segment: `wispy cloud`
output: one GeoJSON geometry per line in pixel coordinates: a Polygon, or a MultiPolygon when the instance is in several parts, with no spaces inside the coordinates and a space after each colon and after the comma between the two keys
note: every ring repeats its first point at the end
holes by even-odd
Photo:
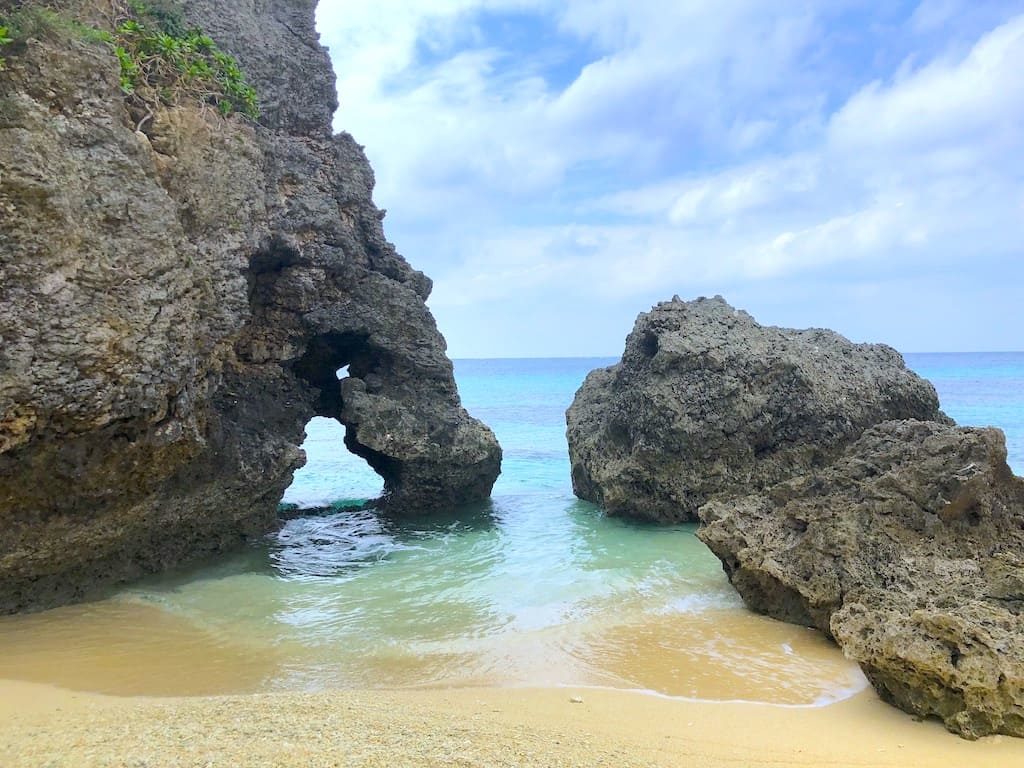
{"type": "Polygon", "coordinates": [[[1012,3],[935,0],[877,10],[857,0],[820,1],[698,0],[669,5],[651,0],[454,0],[363,2],[322,0],[319,25],[336,64],[342,106],[336,123],[366,145],[378,178],[377,202],[389,209],[388,232],[404,254],[435,278],[434,309],[456,355],[616,352],[633,316],[658,297],[727,291],[773,319],[816,325],[840,316],[852,336],[865,336],[878,322],[857,322],[887,296],[892,342],[922,348],[1020,346],[1024,322],[989,324],[989,338],[971,338],[1009,277],[1024,281],[1024,18],[1012,3]],[[908,317],[891,298],[914,276],[974,304],[959,318],[946,306],[908,317]],[[565,316],[558,333],[544,331],[558,305],[565,316]],[[791,299],[800,284],[808,286],[798,306],[791,299]],[[987,269],[991,286],[976,272],[987,269]]]}

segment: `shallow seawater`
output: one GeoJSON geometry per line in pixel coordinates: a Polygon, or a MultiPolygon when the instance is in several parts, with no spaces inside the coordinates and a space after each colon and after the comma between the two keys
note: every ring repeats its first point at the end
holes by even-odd
{"type": "MultiPolygon", "coordinates": [[[[865,685],[860,672],[817,632],[775,622],[745,611],[710,552],[695,538],[693,526],[655,527],[609,519],[571,494],[562,415],[584,375],[603,360],[461,361],[456,370],[466,408],[493,426],[505,450],[504,470],[490,504],[415,521],[391,519],[372,512],[340,512],[291,520],[261,544],[203,566],[139,584],[105,601],[0,621],[0,676],[119,694],[194,694],[357,687],[516,685],[592,685],[647,690],[665,695],[806,705],[839,699],[865,685]]],[[[996,424],[1007,430],[1013,463],[1020,472],[1024,414],[1024,357],[909,356],[909,363],[935,380],[948,413],[963,422],[996,424]]],[[[303,507],[370,498],[380,491],[377,477],[344,449],[338,425],[314,419],[305,445],[310,458],[284,500],[303,507]]]]}

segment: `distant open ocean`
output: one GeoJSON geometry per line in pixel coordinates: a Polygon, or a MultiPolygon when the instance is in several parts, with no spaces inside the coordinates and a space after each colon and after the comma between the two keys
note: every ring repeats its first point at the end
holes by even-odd
{"type": "MultiPolygon", "coordinates": [[[[494,428],[504,450],[503,472],[494,491],[497,496],[522,492],[545,492],[562,495],[571,491],[565,432],[564,412],[588,371],[617,362],[616,358],[569,358],[557,359],[455,360],[456,376],[466,409],[494,428]]],[[[1024,353],[932,353],[904,355],[909,366],[936,386],[944,411],[962,425],[1001,427],[1007,435],[1010,464],[1018,474],[1024,474],[1024,353]]],[[[359,459],[348,454],[341,442],[342,428],[334,422],[318,418],[311,423],[305,447],[309,463],[297,475],[284,500],[304,506],[319,506],[342,500],[369,498],[380,492],[380,480],[359,459]]]]}

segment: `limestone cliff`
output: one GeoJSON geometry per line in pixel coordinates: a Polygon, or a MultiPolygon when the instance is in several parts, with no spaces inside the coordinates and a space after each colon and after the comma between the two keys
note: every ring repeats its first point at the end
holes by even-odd
{"type": "MultiPolygon", "coordinates": [[[[94,589],[229,547],[272,528],[279,499],[305,457],[300,448],[305,424],[315,415],[334,417],[347,427],[345,443],[385,478],[384,504],[408,514],[485,499],[500,468],[500,450],[492,433],[462,409],[442,338],[425,303],[432,283],[399,255],[382,233],[383,214],[372,203],[373,174],[359,145],[348,134],[332,135],[331,121],[336,105],[333,71],[314,29],[315,0],[195,0],[181,4],[187,22],[200,26],[238,61],[261,98],[258,124],[187,101],[159,107],[144,121],[126,105],[111,45],[74,30],[42,32],[7,47],[7,70],[0,73],[0,613],[82,599],[94,589]],[[335,372],[347,364],[349,377],[339,383],[335,372]]],[[[110,23],[111,2],[62,2],[88,29],[110,23]]]]}

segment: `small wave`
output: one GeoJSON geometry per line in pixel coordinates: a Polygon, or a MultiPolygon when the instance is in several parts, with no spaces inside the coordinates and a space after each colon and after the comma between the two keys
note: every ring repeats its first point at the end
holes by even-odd
{"type": "Polygon", "coordinates": [[[742,606],[742,600],[733,593],[723,590],[718,590],[711,592],[704,592],[685,595],[674,599],[657,609],[656,613],[660,615],[685,614],[697,614],[712,610],[716,610],[737,608],[742,606]]]}
{"type": "MultiPolygon", "coordinates": [[[[694,703],[709,703],[738,705],[767,706],[786,709],[814,709],[826,707],[848,699],[867,689],[871,685],[865,676],[861,675],[847,684],[838,685],[833,689],[809,703],[798,704],[739,698],[721,698],[699,697],[670,694],[648,688],[592,684],[558,684],[554,687],[564,689],[603,690],[630,693],[667,700],[694,703]]],[[[528,688],[536,686],[527,683],[506,686],[513,688],[528,688]]]]}

